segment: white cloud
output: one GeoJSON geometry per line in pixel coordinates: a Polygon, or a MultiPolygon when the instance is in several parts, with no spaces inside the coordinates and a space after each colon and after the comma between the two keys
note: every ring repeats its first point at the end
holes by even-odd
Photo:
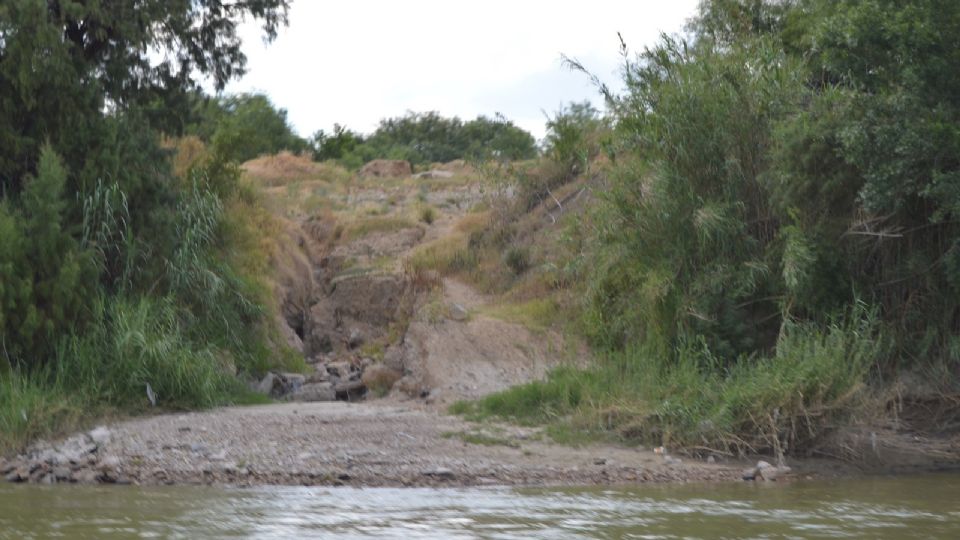
{"type": "Polygon", "coordinates": [[[278,105],[287,109],[293,125],[303,136],[339,123],[362,132],[371,132],[381,118],[399,115],[408,110],[436,110],[445,115],[468,119],[500,112],[541,138],[544,120],[541,110],[554,111],[561,103],[590,99],[598,104],[597,94],[583,75],[570,72],[561,66],[560,54],[578,58],[605,81],[615,85],[619,61],[617,31],[634,51],[654,42],[661,32],[679,32],[695,10],[697,0],[655,1],[621,1],[595,0],[590,2],[499,0],[457,2],[433,0],[321,2],[317,0],[296,0],[291,7],[290,24],[273,43],[264,46],[258,26],[247,24],[242,31],[249,60],[247,76],[227,87],[228,92],[263,91],[278,105]]]}

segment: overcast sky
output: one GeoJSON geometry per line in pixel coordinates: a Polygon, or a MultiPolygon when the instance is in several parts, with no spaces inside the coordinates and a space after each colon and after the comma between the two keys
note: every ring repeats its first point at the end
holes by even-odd
{"type": "Polygon", "coordinates": [[[294,127],[304,137],[338,123],[365,134],[373,131],[381,118],[403,115],[406,111],[438,111],[443,115],[470,119],[499,112],[540,138],[544,135],[544,111],[553,112],[564,103],[589,99],[600,107],[601,101],[584,75],[569,71],[560,64],[561,53],[578,59],[611,86],[618,87],[619,49],[618,30],[634,52],[654,42],[661,32],[678,33],[695,10],[698,0],[547,1],[355,0],[345,1],[293,0],[289,24],[272,43],[264,45],[259,28],[251,24],[242,29],[248,61],[248,75],[227,87],[228,92],[262,91],[287,112],[294,127]]]}

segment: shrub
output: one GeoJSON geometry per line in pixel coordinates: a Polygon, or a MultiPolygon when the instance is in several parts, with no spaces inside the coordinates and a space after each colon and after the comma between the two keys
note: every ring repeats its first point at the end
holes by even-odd
{"type": "Polygon", "coordinates": [[[420,221],[425,223],[429,225],[433,223],[436,217],[436,213],[433,207],[429,206],[423,206],[420,211],[419,217],[420,221]]]}
{"type": "Polygon", "coordinates": [[[70,234],[66,221],[64,191],[67,174],[59,158],[50,147],[45,147],[41,153],[37,176],[26,179],[19,208],[11,208],[7,202],[0,202],[0,278],[0,327],[3,337],[3,347],[0,353],[8,363],[22,367],[39,367],[52,352],[54,344],[61,335],[84,327],[82,313],[88,309],[93,296],[96,273],[92,254],[82,249],[70,234]]]}
{"type": "Polygon", "coordinates": [[[530,255],[528,249],[520,247],[509,247],[503,257],[504,263],[515,275],[519,275],[525,272],[530,266],[530,255]]]}

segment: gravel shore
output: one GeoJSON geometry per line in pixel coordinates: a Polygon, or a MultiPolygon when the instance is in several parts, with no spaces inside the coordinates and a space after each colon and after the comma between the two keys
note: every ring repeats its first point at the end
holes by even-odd
{"type": "Polygon", "coordinates": [[[577,448],[550,443],[535,429],[488,424],[473,424],[417,405],[383,402],[323,402],[223,408],[209,411],[138,418],[107,425],[53,444],[39,441],[25,454],[0,464],[0,470],[8,481],[142,484],[271,485],[426,486],[524,485],[596,485],[651,482],[727,481],[740,479],[743,466],[666,458],[646,450],[598,445],[577,448]]]}

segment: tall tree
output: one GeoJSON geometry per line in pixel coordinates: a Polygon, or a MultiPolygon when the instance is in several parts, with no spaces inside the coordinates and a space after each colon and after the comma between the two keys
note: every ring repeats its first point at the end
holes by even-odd
{"type": "Polygon", "coordinates": [[[19,191],[22,178],[36,166],[41,146],[46,140],[62,155],[71,171],[82,171],[92,143],[110,135],[103,122],[106,116],[137,110],[151,127],[173,128],[189,103],[188,92],[198,87],[199,78],[209,78],[219,90],[232,78],[243,74],[246,62],[237,28],[246,17],[261,21],[267,39],[275,37],[278,27],[287,22],[288,0],[6,0],[0,7],[0,145],[4,150],[0,158],[0,190],[19,191]]]}

